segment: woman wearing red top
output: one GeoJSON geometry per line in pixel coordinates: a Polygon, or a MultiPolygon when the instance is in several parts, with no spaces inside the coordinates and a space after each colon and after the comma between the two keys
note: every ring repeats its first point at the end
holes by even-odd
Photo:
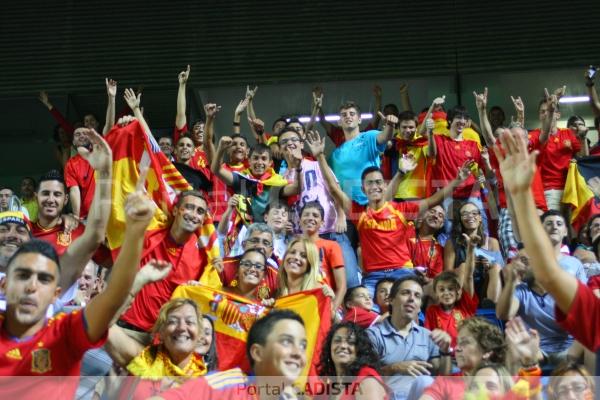
{"type": "Polygon", "coordinates": [[[387,389],[376,369],[379,363],[378,358],[364,329],[351,322],[343,322],[333,326],[329,332],[322,350],[319,368],[319,375],[325,380],[326,386],[325,390],[315,393],[318,398],[335,398],[339,400],[366,399],[371,400],[388,399],[387,389]]]}

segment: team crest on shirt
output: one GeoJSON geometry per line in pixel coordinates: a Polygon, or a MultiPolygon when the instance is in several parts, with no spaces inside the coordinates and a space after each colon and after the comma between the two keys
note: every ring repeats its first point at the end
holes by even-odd
{"type": "Polygon", "coordinates": [[[463,318],[464,320],[462,313],[459,311],[454,311],[453,314],[454,319],[457,324],[461,322],[462,322],[463,318]]]}
{"type": "Polygon", "coordinates": [[[177,248],[168,247],[167,250],[167,252],[171,255],[175,255],[177,252],[177,248]]]}
{"type": "Polygon", "coordinates": [[[568,140],[564,140],[563,143],[564,147],[571,149],[570,148],[572,147],[572,143],[571,141],[567,139],[568,140]]]}
{"type": "Polygon", "coordinates": [[[42,374],[51,371],[52,367],[51,365],[50,350],[42,348],[32,351],[32,363],[31,372],[42,374]]]}
{"type": "Polygon", "coordinates": [[[72,243],[71,233],[63,232],[58,232],[57,235],[57,244],[61,246],[68,246],[72,243]]]}

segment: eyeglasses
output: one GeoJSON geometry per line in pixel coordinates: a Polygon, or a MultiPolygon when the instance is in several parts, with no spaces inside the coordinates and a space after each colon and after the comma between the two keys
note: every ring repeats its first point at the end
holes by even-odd
{"type": "Polygon", "coordinates": [[[376,179],[374,180],[365,180],[364,184],[366,187],[379,186],[383,185],[384,184],[384,180],[382,179],[376,179]]]}
{"type": "Polygon", "coordinates": [[[243,260],[239,262],[239,266],[245,269],[249,269],[253,268],[257,270],[258,271],[264,271],[265,269],[265,265],[263,264],[257,263],[253,263],[247,260],[243,260]]]}
{"type": "Polygon", "coordinates": [[[284,147],[291,143],[295,143],[294,144],[301,142],[301,139],[297,137],[292,137],[288,139],[284,139],[280,141],[279,140],[279,144],[284,147]]]}
{"type": "Polygon", "coordinates": [[[556,392],[559,398],[566,398],[569,392],[573,392],[575,394],[581,394],[588,389],[588,385],[584,383],[574,383],[571,387],[567,386],[561,387],[558,388],[557,392],[556,392]]]}
{"type": "Polygon", "coordinates": [[[272,246],[272,242],[265,239],[255,238],[257,237],[253,238],[247,239],[247,242],[253,244],[253,245],[262,244],[267,247],[271,247],[272,246]]]}
{"type": "Polygon", "coordinates": [[[475,217],[479,215],[480,215],[480,211],[476,210],[474,211],[469,211],[471,212],[465,211],[467,212],[462,212],[461,211],[460,216],[464,218],[467,217],[475,217]]]}

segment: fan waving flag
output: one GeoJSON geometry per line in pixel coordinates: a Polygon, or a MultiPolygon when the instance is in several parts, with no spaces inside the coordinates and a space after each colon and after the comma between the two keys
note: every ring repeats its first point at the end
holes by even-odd
{"type": "Polygon", "coordinates": [[[571,223],[576,231],[579,231],[587,222],[591,216],[600,212],[600,199],[592,190],[591,186],[597,187],[596,181],[600,183],[600,156],[590,156],[571,161],[567,176],[562,202],[567,204],[572,208],[571,217],[571,223]]]}
{"type": "MultiPolygon", "coordinates": [[[[162,152],[157,142],[151,134],[145,132],[142,126],[137,120],[125,126],[121,127],[116,125],[105,137],[113,152],[113,166],[112,209],[107,228],[107,236],[108,246],[115,254],[121,246],[125,229],[125,213],[124,206],[127,196],[134,191],[139,174],[140,168],[148,167],[146,189],[148,194],[158,206],[154,217],[147,230],[161,229],[168,226],[172,208],[179,192],[193,189],[186,180],[162,152]]],[[[199,233],[201,245],[206,249],[209,261],[219,255],[214,225],[211,217],[207,215],[199,233]]]]}
{"type": "MultiPolygon", "coordinates": [[[[250,372],[249,364],[246,355],[246,341],[248,332],[255,320],[267,314],[271,309],[240,296],[220,290],[201,285],[193,286],[182,286],[177,288],[173,294],[172,298],[191,298],[198,304],[199,311],[213,317],[216,337],[218,361],[218,369],[222,370],[240,367],[246,372],[250,372]]],[[[316,366],[319,362],[319,351],[331,326],[331,300],[323,294],[322,288],[281,297],[275,301],[274,309],[291,309],[301,316],[305,324],[307,339],[307,364],[301,376],[317,376],[316,366]]]]}

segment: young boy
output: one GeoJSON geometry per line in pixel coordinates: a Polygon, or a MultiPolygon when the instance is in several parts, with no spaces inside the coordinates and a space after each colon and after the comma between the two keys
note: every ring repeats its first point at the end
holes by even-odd
{"type": "Polygon", "coordinates": [[[366,287],[361,285],[348,289],[344,298],[344,306],[346,309],[344,316],[343,321],[353,322],[366,329],[374,324],[383,320],[387,315],[380,315],[373,311],[372,312],[373,303],[368,290],[366,287]]]}
{"type": "Polygon", "coordinates": [[[433,283],[434,294],[439,304],[433,304],[427,307],[424,326],[429,330],[439,329],[443,330],[451,336],[452,341],[451,346],[455,346],[458,333],[457,328],[460,322],[474,315],[476,311],[478,303],[477,297],[474,293],[473,274],[472,268],[468,268],[465,262],[459,269],[466,270],[458,275],[451,271],[445,271],[435,277],[433,283]],[[464,279],[460,275],[467,275],[464,287],[461,283],[464,279]]]}
{"type": "MultiPolygon", "coordinates": [[[[235,193],[243,196],[244,203],[253,222],[263,222],[265,209],[268,204],[282,197],[287,197],[299,193],[300,183],[299,178],[290,183],[274,171],[270,150],[265,144],[258,144],[251,149],[249,159],[249,168],[239,172],[233,172],[223,167],[223,156],[233,144],[232,138],[225,136],[220,139],[216,156],[211,166],[213,172],[221,178],[235,193]]],[[[295,171],[298,175],[300,170],[295,171]]]]}
{"type": "Polygon", "coordinates": [[[390,303],[389,296],[391,288],[395,280],[391,278],[381,278],[377,283],[375,287],[375,305],[379,307],[380,313],[381,315],[388,313],[390,303]]]}

